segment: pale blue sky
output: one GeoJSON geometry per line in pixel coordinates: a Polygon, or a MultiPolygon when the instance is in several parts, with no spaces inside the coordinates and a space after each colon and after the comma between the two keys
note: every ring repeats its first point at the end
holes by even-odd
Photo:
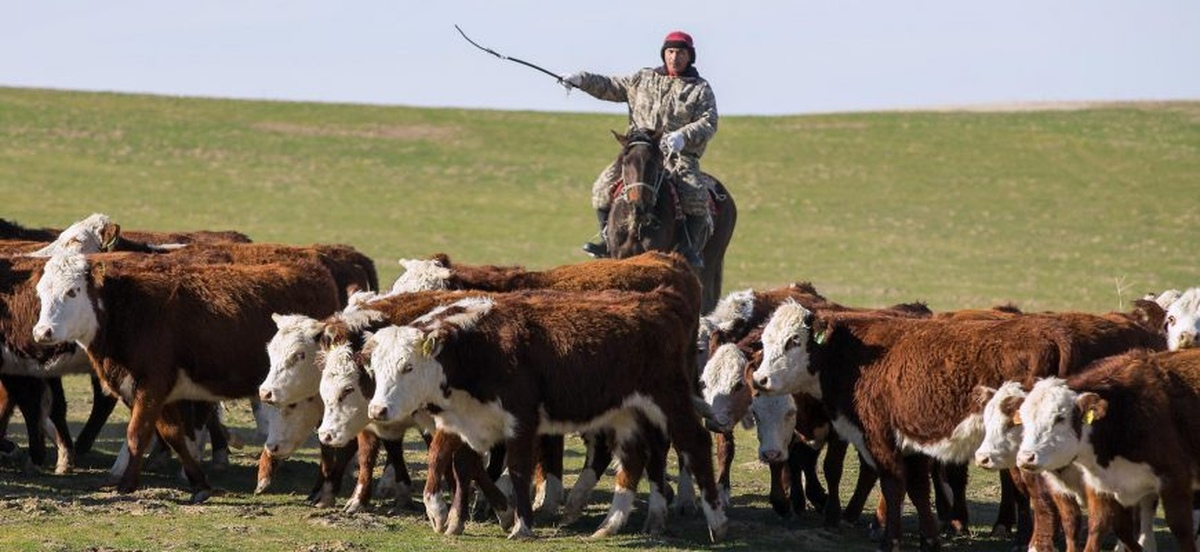
{"type": "Polygon", "coordinates": [[[245,0],[168,1],[0,0],[0,86],[143,92],[174,95],[552,111],[625,112],[622,106],[599,101],[577,92],[568,96],[551,78],[514,63],[500,60],[471,47],[453,30],[456,23],[481,44],[561,73],[584,69],[607,74],[625,74],[656,63],[662,37],[671,30],[682,29],[695,36],[699,70],[713,84],[722,114],[787,114],[1028,102],[1200,99],[1200,0],[842,0],[653,2],[644,0],[558,1],[512,0],[373,1],[245,0]]]}

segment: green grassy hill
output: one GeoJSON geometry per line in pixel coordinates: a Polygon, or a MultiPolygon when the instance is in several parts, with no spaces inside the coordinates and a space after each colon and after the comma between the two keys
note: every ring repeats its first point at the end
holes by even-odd
{"type": "MultiPolygon", "coordinates": [[[[1111,310],[1148,290],[1198,285],[1191,237],[1200,220],[1194,195],[1200,170],[1200,102],[1115,105],[1075,111],[1009,112],[904,112],[775,117],[725,117],[705,159],[704,168],[728,184],[738,200],[742,216],[727,258],[727,290],[809,280],[834,300],[869,306],[924,299],[935,309],[977,307],[1010,300],[1027,309],[1111,310]]],[[[588,198],[592,179],[617,150],[608,130],[624,130],[623,117],[611,116],[213,100],[0,88],[0,188],[3,216],[29,225],[60,226],[101,211],[129,229],[238,229],[259,241],[351,243],[373,257],[387,283],[399,272],[396,259],[445,252],[462,262],[512,264],[541,268],[585,260],[578,247],[595,229],[588,198]]]]}
{"type": "MultiPolygon", "coordinates": [[[[1147,291],[1200,285],[1193,238],[1200,223],[1200,102],[1107,105],[1073,111],[901,112],[772,117],[724,117],[703,167],[729,185],[739,204],[741,218],[726,260],[726,291],[808,280],[831,299],[848,305],[873,306],[920,300],[938,311],[1014,302],[1024,310],[1120,310],[1147,291]]],[[[612,116],[217,100],[0,88],[0,216],[30,226],[63,227],[94,212],[105,212],[125,228],[153,230],[235,229],[263,242],[352,244],[375,259],[385,287],[399,274],[397,259],[443,252],[464,263],[518,264],[542,268],[586,260],[578,246],[596,230],[588,199],[591,181],[618,150],[608,130],[624,130],[624,117],[612,116]]],[[[172,468],[144,476],[144,490],[125,498],[102,486],[128,414],[119,407],[96,453],[71,476],[24,475],[0,466],[0,549],[246,549],[278,550],[692,548],[707,542],[702,520],[675,520],[663,539],[639,536],[640,515],[616,539],[595,543],[582,540],[602,519],[608,494],[599,492],[584,521],[565,529],[543,522],[535,543],[511,545],[494,524],[474,524],[457,540],[433,535],[418,511],[347,516],[301,505],[313,475],[313,450],[288,463],[273,495],[253,496],[255,446],[236,454],[234,467],[212,478],[227,493],[202,506],[190,506],[172,468]]],[[[753,434],[742,431],[735,469],[731,540],[719,549],[872,550],[860,529],[825,532],[811,514],[798,520],[779,521],[765,503],[766,471],[755,459],[753,434]]],[[[950,550],[1008,550],[1007,540],[987,538],[998,490],[994,477],[977,472],[971,485],[976,539],[947,543],[950,550]]],[[[85,381],[71,381],[71,420],[82,421],[88,409],[85,381]]],[[[423,447],[413,442],[408,460],[422,479],[423,447]]],[[[249,436],[249,415],[233,413],[234,430],[249,436]]],[[[915,520],[908,516],[905,547],[915,547],[915,520]]],[[[582,460],[575,453],[568,458],[568,485],[582,460]]],[[[15,420],[9,435],[23,440],[25,430],[15,420]]]]}

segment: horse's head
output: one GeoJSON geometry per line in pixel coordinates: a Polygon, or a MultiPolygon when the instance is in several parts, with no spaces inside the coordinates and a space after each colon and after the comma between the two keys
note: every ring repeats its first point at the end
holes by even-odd
{"type": "Polygon", "coordinates": [[[651,212],[656,204],[659,193],[668,177],[662,154],[658,145],[663,132],[657,130],[653,131],[646,129],[632,129],[624,136],[614,133],[614,136],[623,147],[617,161],[623,184],[622,198],[633,207],[639,218],[651,212]]]}

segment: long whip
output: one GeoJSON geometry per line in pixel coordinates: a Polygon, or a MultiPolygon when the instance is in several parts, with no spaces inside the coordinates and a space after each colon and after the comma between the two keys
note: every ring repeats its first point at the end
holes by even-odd
{"type": "Polygon", "coordinates": [[[492,49],[483,46],[477,43],[465,34],[465,33],[456,23],[454,26],[465,40],[477,48],[483,51],[493,55],[502,60],[512,61],[539,71],[553,77],[560,85],[563,81],[563,78],[553,72],[532,63],[516,58],[503,55],[492,49]]]}

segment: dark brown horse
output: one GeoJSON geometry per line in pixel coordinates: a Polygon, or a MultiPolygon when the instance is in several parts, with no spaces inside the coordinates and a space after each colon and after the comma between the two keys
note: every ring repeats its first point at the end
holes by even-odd
{"type": "MultiPolygon", "coordinates": [[[[661,132],[636,129],[624,136],[613,133],[623,147],[617,161],[622,175],[608,217],[606,242],[610,256],[618,259],[633,256],[651,250],[668,252],[676,250],[685,238],[684,218],[677,190],[677,178],[665,168],[663,155],[659,147],[661,132]]],[[[709,176],[714,184],[711,194],[713,208],[713,233],[701,253],[705,266],[697,273],[703,289],[702,314],[710,311],[720,297],[723,275],[723,259],[736,224],[737,208],[733,198],[721,182],[709,176]]]]}

